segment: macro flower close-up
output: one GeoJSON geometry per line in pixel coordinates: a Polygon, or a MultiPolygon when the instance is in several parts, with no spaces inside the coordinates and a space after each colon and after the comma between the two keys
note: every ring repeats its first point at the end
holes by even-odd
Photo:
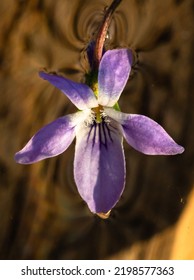
{"type": "Polygon", "coordinates": [[[102,57],[98,71],[97,80],[91,88],[86,84],[74,82],[60,75],[40,71],[39,76],[59,89],[66,95],[77,108],[78,112],[61,117],[39,130],[30,140],[22,150],[15,154],[15,158],[18,163],[25,164],[29,164],[37,162],[44,159],[56,156],[64,152],[76,137],[75,155],[74,160],[74,177],[77,188],[81,196],[93,213],[108,213],[116,204],[124,191],[126,173],[125,158],[123,148],[123,137],[131,147],[142,153],[150,155],[173,155],[182,153],[185,149],[176,143],[160,125],[153,120],[143,115],[122,113],[117,103],[124,88],[128,80],[132,66],[133,60],[132,52],[125,48],[121,49],[115,49],[106,51],[102,57]]]}

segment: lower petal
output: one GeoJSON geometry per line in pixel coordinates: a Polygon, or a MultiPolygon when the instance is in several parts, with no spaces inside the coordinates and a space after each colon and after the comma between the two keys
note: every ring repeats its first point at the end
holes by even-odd
{"type": "Polygon", "coordinates": [[[48,158],[53,157],[65,151],[69,146],[72,142],[75,136],[75,126],[86,117],[84,112],[76,112],[78,113],[68,115],[64,117],[59,118],[51,123],[45,126],[40,130],[33,136],[22,150],[16,153],[15,158],[16,162],[23,164],[30,164],[48,158]]]}
{"type": "Polygon", "coordinates": [[[184,148],[176,143],[168,134],[158,123],[147,117],[142,115],[132,114],[125,114],[108,108],[104,111],[115,120],[116,120],[122,125],[123,135],[128,143],[130,145],[137,150],[145,154],[154,155],[173,155],[182,153],[184,150],[184,148]]]}
{"type": "Polygon", "coordinates": [[[104,122],[98,123],[93,123],[93,125],[85,127],[81,125],[76,133],[76,145],[74,167],[74,175],[78,190],[81,196],[86,202],[91,211],[95,213],[106,213],[113,208],[119,199],[123,191],[125,182],[125,162],[122,141],[122,137],[118,130],[115,122],[114,121],[109,124],[104,122]]]}

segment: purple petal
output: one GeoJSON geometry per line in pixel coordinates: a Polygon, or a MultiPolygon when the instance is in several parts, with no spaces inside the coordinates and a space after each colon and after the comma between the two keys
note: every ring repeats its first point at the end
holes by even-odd
{"type": "Polygon", "coordinates": [[[113,50],[109,50],[104,54],[100,63],[99,70],[98,81],[99,85],[99,94],[98,98],[101,105],[111,107],[115,105],[119,98],[126,84],[131,70],[132,60],[132,52],[127,49],[117,49],[113,50]]]}
{"type": "Polygon", "coordinates": [[[22,150],[15,154],[15,158],[16,162],[23,164],[30,164],[42,160],[46,158],[53,157],[65,151],[69,146],[72,142],[75,136],[75,126],[81,121],[83,121],[83,117],[85,120],[85,115],[82,111],[77,113],[73,114],[62,117],[45,126],[40,130],[33,136],[22,150]]]}
{"type": "Polygon", "coordinates": [[[119,199],[124,189],[125,177],[125,163],[122,142],[122,137],[118,130],[115,121],[109,124],[102,122],[86,127],[82,126],[76,133],[76,145],[74,167],[74,175],[78,190],[81,196],[87,203],[91,211],[95,213],[106,213],[111,209],[112,209],[119,199]]]}
{"type": "Polygon", "coordinates": [[[183,153],[184,148],[176,143],[175,142],[160,125],[151,119],[147,117],[142,115],[132,114],[126,114],[116,111],[112,109],[105,109],[106,114],[108,114],[112,118],[117,121],[122,125],[123,135],[128,143],[130,145],[137,150],[145,154],[154,155],[171,155],[183,153]]]}
{"type": "Polygon", "coordinates": [[[41,78],[42,78],[48,81],[53,85],[62,91],[71,101],[78,109],[83,110],[89,108],[97,107],[98,103],[96,98],[93,92],[87,85],[79,83],[74,82],[64,77],[54,74],[43,72],[41,71],[39,74],[41,78]]]}

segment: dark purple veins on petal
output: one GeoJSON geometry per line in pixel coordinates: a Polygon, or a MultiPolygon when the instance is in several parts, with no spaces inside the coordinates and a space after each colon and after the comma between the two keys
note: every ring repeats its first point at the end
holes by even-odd
{"type": "Polygon", "coordinates": [[[102,147],[102,144],[106,149],[108,148],[108,144],[109,142],[113,142],[112,135],[111,137],[111,132],[113,133],[117,133],[115,132],[115,128],[112,126],[103,121],[104,122],[98,123],[94,122],[91,126],[88,135],[87,142],[92,139],[89,138],[93,137],[92,138],[93,147],[98,138],[100,147],[102,147]]]}

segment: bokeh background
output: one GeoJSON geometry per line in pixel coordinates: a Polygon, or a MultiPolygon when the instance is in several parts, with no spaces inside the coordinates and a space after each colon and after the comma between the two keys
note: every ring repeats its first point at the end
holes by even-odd
{"type": "Polygon", "coordinates": [[[38,72],[42,67],[62,73],[75,81],[84,81],[84,74],[87,68],[85,50],[90,40],[94,39],[105,10],[112,0],[2,0],[0,7],[0,259],[181,259],[194,259],[194,193],[193,189],[194,179],[194,30],[194,0],[123,0],[113,17],[106,43],[107,48],[127,47],[133,49],[135,56],[132,74],[120,100],[120,106],[123,112],[144,114],[159,122],[177,142],[185,147],[185,154],[174,156],[150,156],[142,155],[125,144],[127,171],[126,188],[120,201],[113,210],[109,219],[103,220],[90,213],[86,205],[79,196],[73,178],[74,143],[63,155],[28,166],[22,166],[14,162],[14,155],[29,139],[42,126],[67,113],[75,112],[75,108],[61,92],[39,78],[38,72]]]}

